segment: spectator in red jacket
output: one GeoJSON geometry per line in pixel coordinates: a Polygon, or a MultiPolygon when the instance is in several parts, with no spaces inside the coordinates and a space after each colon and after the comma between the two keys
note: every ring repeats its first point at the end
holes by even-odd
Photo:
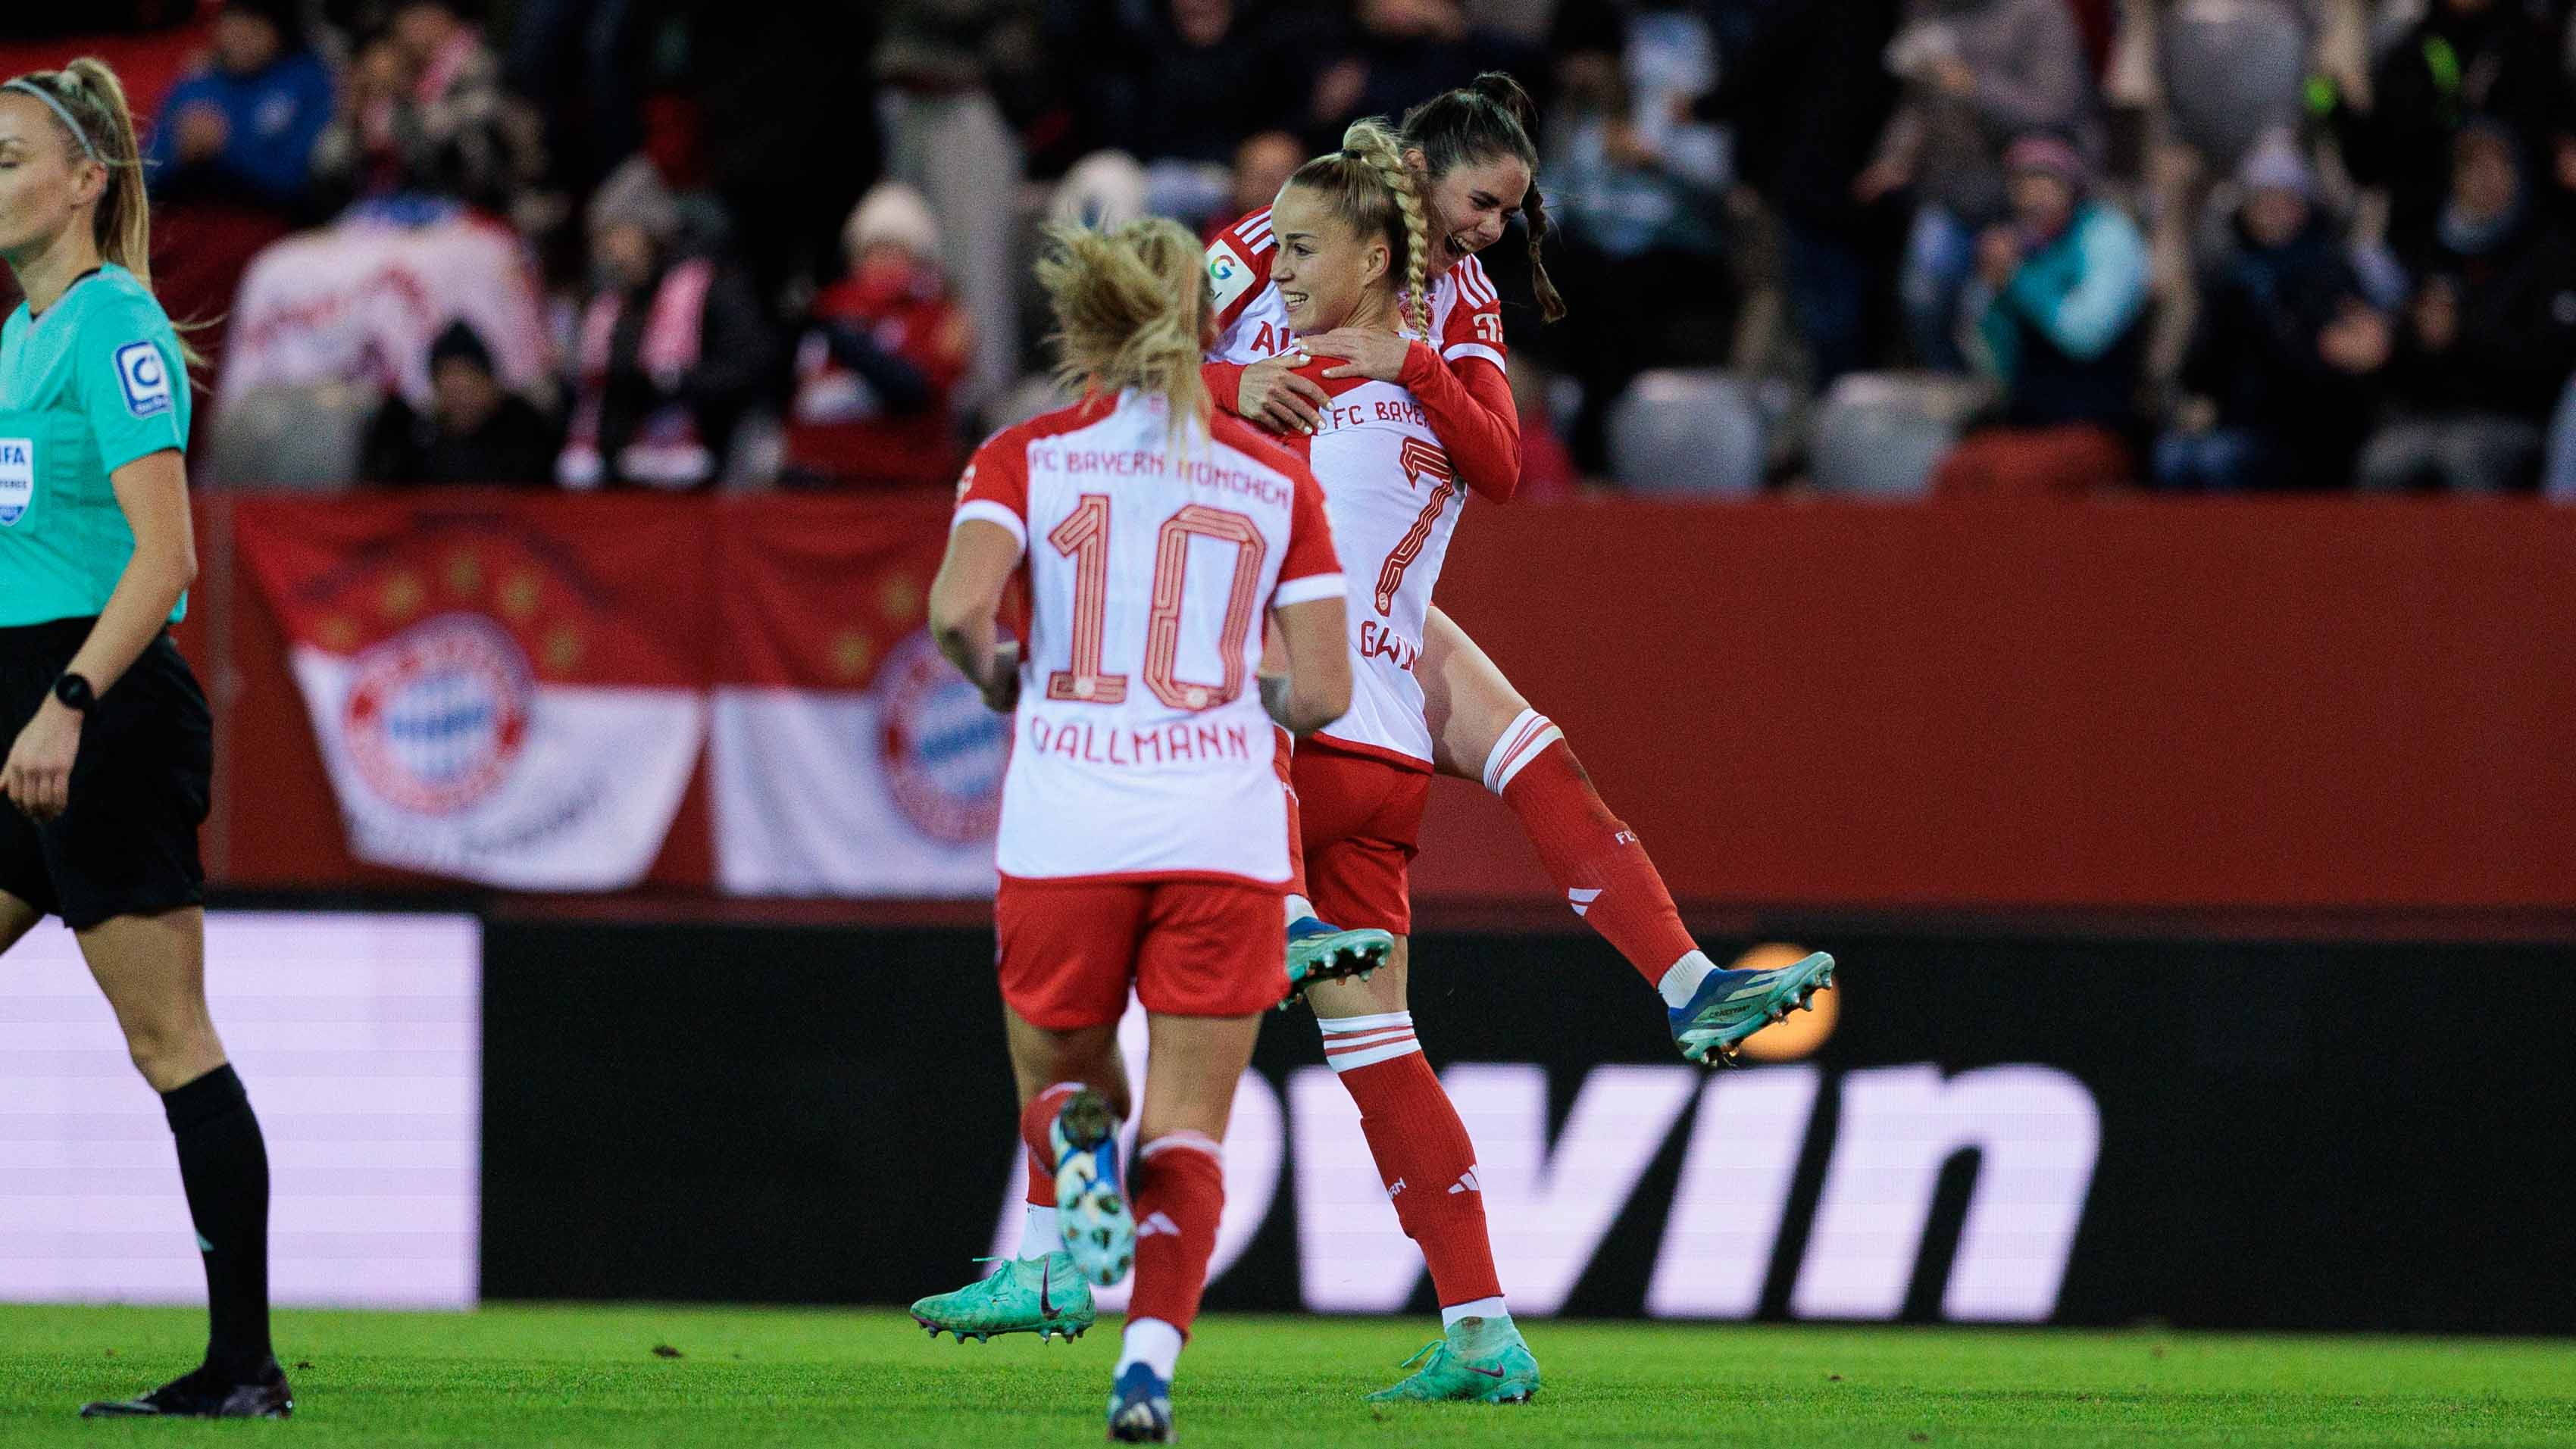
{"type": "Polygon", "coordinates": [[[790,478],[808,484],[936,484],[950,481],[962,457],[951,398],[970,361],[971,325],[938,264],[940,242],[935,219],[920,192],[891,180],[872,188],[853,212],[843,232],[849,272],[815,297],[796,347],[794,395],[786,441],[790,478]]]}

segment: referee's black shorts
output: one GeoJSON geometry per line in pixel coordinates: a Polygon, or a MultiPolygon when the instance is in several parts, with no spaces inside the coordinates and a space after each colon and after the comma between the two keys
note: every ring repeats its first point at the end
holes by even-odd
{"type": "MultiPolygon", "coordinates": [[[[0,805],[0,889],[80,930],[120,916],[153,914],[203,902],[203,876],[197,832],[208,812],[212,765],[211,715],[204,694],[165,631],[94,705],[83,725],[64,814],[40,826],[10,804],[0,805]]],[[[83,618],[0,628],[0,756],[32,718],[97,621],[83,618]]]]}

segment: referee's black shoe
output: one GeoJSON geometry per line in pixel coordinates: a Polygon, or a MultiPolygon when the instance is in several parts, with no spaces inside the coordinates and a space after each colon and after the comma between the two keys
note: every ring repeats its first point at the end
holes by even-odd
{"type": "Polygon", "coordinates": [[[139,1397],[124,1401],[88,1402],[80,1411],[80,1417],[288,1418],[293,1413],[292,1389],[276,1361],[271,1358],[246,1380],[238,1380],[207,1365],[139,1397]]]}

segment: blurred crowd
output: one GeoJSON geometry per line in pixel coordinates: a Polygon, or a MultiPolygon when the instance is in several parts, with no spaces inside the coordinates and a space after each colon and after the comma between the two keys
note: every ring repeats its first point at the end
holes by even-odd
{"type": "Polygon", "coordinates": [[[2576,35],[2567,0],[881,0],[876,5],[748,6],[665,0],[112,0],[0,23],[0,58],[14,73],[91,49],[117,62],[149,118],[158,283],[213,360],[199,471],[227,483],[315,487],[462,482],[579,488],[837,487],[944,482],[980,431],[1054,404],[1028,268],[1044,220],[1166,214],[1211,232],[1258,205],[1354,117],[1390,114],[1487,69],[1512,70],[1539,98],[1553,269],[1573,314],[1542,327],[1514,243],[1487,253],[1506,305],[1531,492],[2038,494],[2098,489],[2576,491],[2576,35]]]}

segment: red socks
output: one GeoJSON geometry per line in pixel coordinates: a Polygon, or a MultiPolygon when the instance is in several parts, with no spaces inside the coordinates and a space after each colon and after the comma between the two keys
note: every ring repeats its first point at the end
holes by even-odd
{"type": "Polygon", "coordinates": [[[1420,1051],[1409,1011],[1318,1020],[1329,1062],[1360,1109],[1363,1131],[1404,1231],[1422,1250],[1440,1304],[1445,1307],[1501,1294],[1487,1230],[1481,1185],[1476,1181],[1474,1148],[1456,1109],[1420,1051]]]}
{"type": "Polygon", "coordinates": [[[1659,986],[1674,965],[1698,948],[1681,922],[1668,890],[1635,833],[1609,811],[1558,730],[1546,717],[1527,709],[1505,731],[1485,766],[1483,783],[1512,807],[1553,882],[1565,892],[1572,909],[1626,958],[1651,986],[1659,986]]]}
{"type": "Polygon", "coordinates": [[[1131,1207],[1136,1223],[1136,1251],[1129,1321],[1157,1318],[1186,1336],[1198,1311],[1222,1210],[1224,1193],[1221,1146],[1198,1133],[1184,1131],[1167,1134],[1141,1146],[1130,1169],[1131,1207]]]}

